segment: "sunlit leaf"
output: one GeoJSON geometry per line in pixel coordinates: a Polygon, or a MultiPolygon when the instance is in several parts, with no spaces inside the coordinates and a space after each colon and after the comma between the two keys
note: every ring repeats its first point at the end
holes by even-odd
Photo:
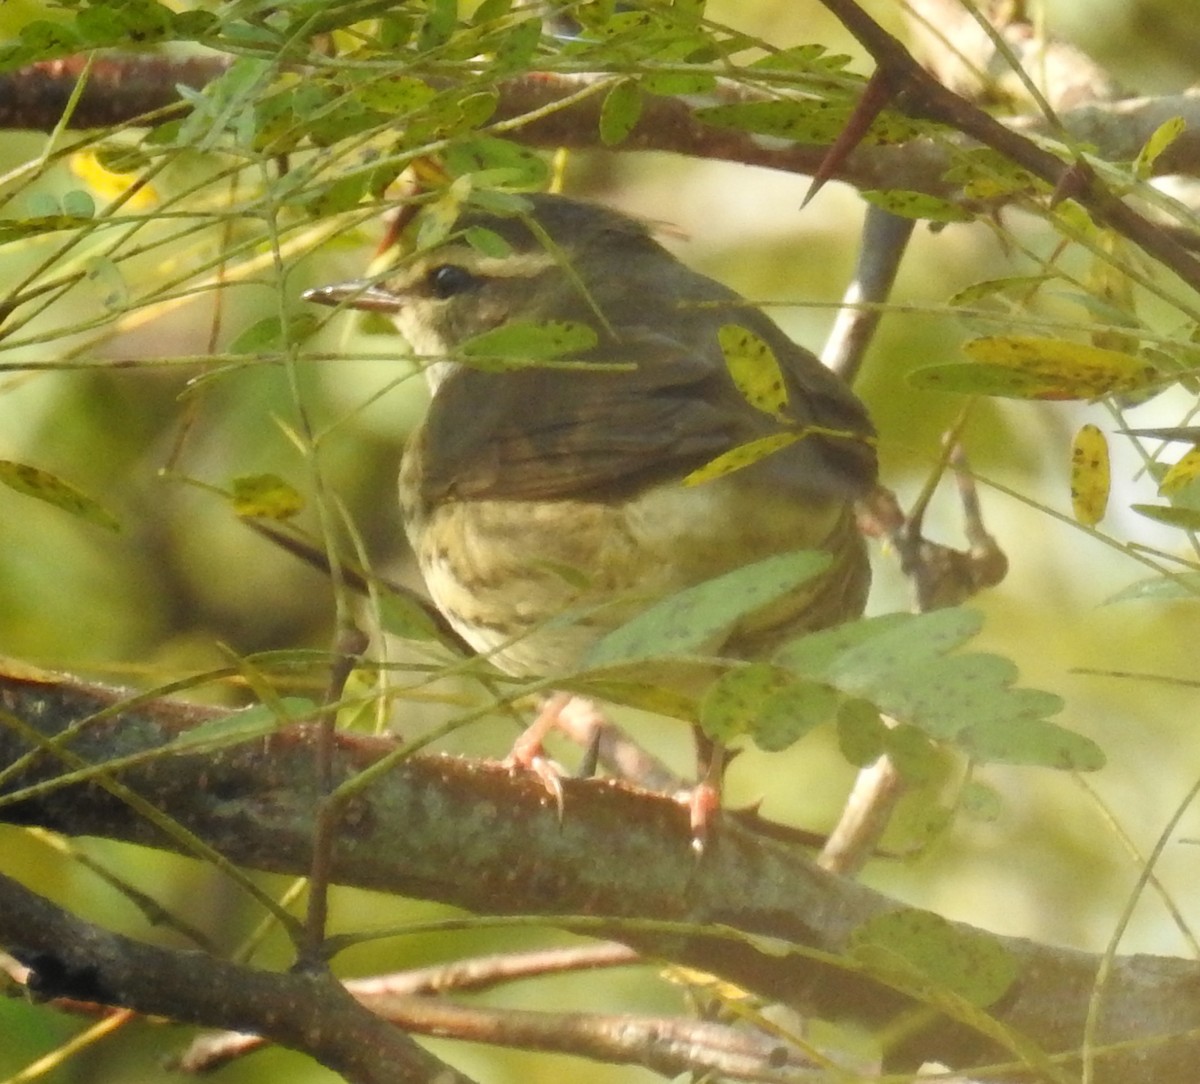
{"type": "Polygon", "coordinates": [[[1072,446],[1070,487],[1073,512],[1077,520],[1085,525],[1092,526],[1099,522],[1105,514],[1110,491],[1111,475],[1108,445],[1103,433],[1096,425],[1086,424],[1076,433],[1072,446]]]}

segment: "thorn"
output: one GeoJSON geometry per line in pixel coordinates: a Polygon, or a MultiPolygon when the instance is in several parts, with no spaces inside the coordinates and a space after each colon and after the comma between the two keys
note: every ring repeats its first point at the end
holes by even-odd
{"type": "Polygon", "coordinates": [[[850,154],[865,138],[873,122],[895,97],[895,91],[887,74],[878,67],[868,81],[862,95],[843,128],[818,166],[801,204],[801,211],[808,205],[819,191],[844,163],[850,154]]]}

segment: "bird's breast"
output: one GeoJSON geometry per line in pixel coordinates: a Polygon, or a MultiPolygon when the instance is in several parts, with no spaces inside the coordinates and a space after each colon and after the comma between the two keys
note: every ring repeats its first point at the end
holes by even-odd
{"type": "Polygon", "coordinates": [[[869,576],[864,549],[844,502],[801,500],[753,483],[740,472],[697,485],[659,484],[623,502],[572,500],[448,500],[429,506],[421,499],[419,443],[406,453],[399,483],[407,533],[434,603],[466,640],[503,670],[516,674],[554,674],[574,669],[598,639],[662,597],[773,554],[800,549],[829,549],[838,559],[825,577],[750,619],[723,643],[711,646],[735,654],[757,653],[763,643],[842,620],[860,613],[869,576]]]}

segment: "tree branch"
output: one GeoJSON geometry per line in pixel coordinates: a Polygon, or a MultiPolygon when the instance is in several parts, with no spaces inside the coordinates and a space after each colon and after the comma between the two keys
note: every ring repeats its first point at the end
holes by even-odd
{"type": "Polygon", "coordinates": [[[362,1084],[425,1084],[434,1079],[451,1084],[471,1084],[468,1079],[424,1051],[396,1027],[361,1007],[327,971],[281,974],[235,965],[200,952],[157,948],[99,928],[50,903],[12,879],[0,874],[0,940],[13,947],[13,955],[33,971],[29,989],[41,998],[67,997],[127,1008],[184,1022],[257,1031],[280,1044],[305,1051],[327,1066],[362,1084]]]}
{"type": "MultiPolygon", "coordinates": [[[[567,817],[560,824],[539,783],[495,765],[445,757],[414,757],[397,764],[348,803],[331,872],[337,882],[455,904],[479,913],[539,915],[572,929],[622,941],[648,954],[703,968],[804,1013],[879,1025],[913,1004],[910,998],[870,977],[860,965],[839,966],[859,925],[901,905],[875,892],[820,871],[802,849],[746,832],[726,818],[718,819],[702,861],[693,857],[686,813],[676,802],[604,780],[565,780],[567,817]]],[[[102,710],[109,714],[73,729],[66,749],[94,766],[159,749],[162,754],[121,770],[120,780],[240,865],[295,874],[308,869],[318,786],[313,767],[313,728],[300,726],[212,753],[171,753],[170,742],[216,712],[163,699],[121,709],[121,692],[34,675],[0,678],[0,708],[52,738],[102,710]]],[[[1133,1080],[1190,1081],[1200,1049],[1200,964],[1164,958],[1130,957],[1117,960],[1106,992],[1100,1042],[1133,1042],[1098,1059],[1096,1084],[1133,1080]]],[[[999,937],[1018,967],[1019,979],[990,1014],[1042,1049],[1069,1056],[1078,1051],[1100,957],[999,937]]],[[[0,818],[162,847],[178,847],[94,780],[62,782],[52,746],[32,755],[0,801],[0,818]]],[[[963,1023],[935,1016],[890,1053],[889,1067],[900,1071],[931,1059],[962,1068],[1007,1056],[1003,1047],[963,1023]]],[[[341,734],[334,752],[333,780],[346,780],[394,751],[393,742],[341,734]]],[[[259,1017],[223,1010],[215,1018],[192,980],[193,1008],[148,1010],[222,1026],[254,1028],[259,1017]]],[[[0,765],[14,764],[32,749],[12,726],[0,733],[0,765]]],[[[94,951],[85,945],[66,962],[85,972],[94,951]]],[[[0,936],[29,943],[7,913],[0,936]]],[[[124,978],[105,985],[123,992],[124,978]]]]}

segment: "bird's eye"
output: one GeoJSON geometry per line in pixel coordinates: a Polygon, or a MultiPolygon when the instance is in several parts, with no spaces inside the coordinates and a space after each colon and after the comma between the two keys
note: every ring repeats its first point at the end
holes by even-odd
{"type": "Polygon", "coordinates": [[[427,283],[437,298],[446,299],[471,289],[478,285],[480,280],[464,267],[454,264],[444,264],[432,268],[427,275],[427,283]]]}

